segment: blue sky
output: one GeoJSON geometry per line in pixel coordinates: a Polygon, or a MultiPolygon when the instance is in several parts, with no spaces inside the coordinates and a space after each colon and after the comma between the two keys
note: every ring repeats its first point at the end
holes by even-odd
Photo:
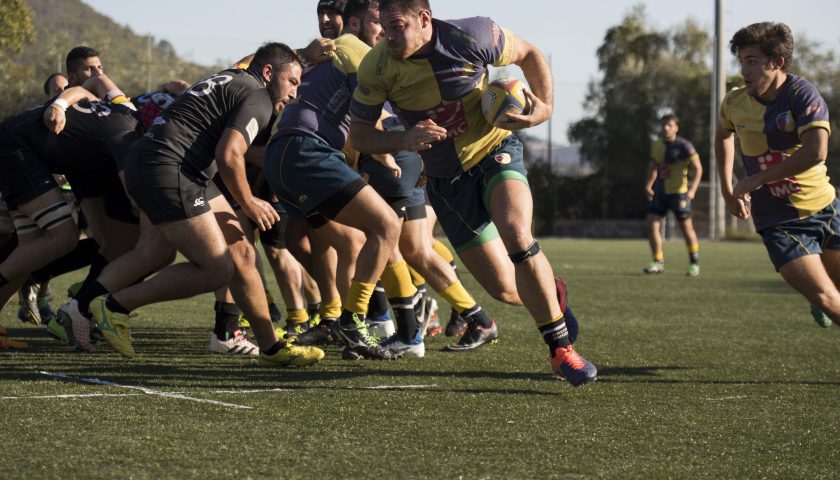
{"type": "MultiPolygon", "coordinates": [[[[670,29],[691,17],[711,33],[714,27],[714,0],[514,0],[430,0],[434,16],[443,19],[480,15],[489,17],[534,44],[551,58],[555,80],[555,110],[552,133],[555,143],[565,143],[567,126],[585,115],[582,105],[588,82],[599,77],[595,55],[607,28],[618,23],[633,5],[644,4],[653,26],[670,29]]],[[[304,46],[318,34],[315,10],[317,0],[242,0],[236,1],[144,0],[141,8],[129,5],[124,0],[83,0],[95,9],[140,34],[151,34],[156,38],[169,40],[183,58],[207,65],[235,60],[254,50],[260,44],[267,40],[280,41],[295,47],[304,46]]],[[[840,3],[836,0],[804,0],[800,2],[777,0],[726,0],[725,11],[726,40],[741,26],[760,21],[779,21],[787,23],[796,35],[804,33],[809,39],[822,43],[825,48],[840,51],[840,31],[836,28],[840,15],[840,3]]],[[[541,137],[547,136],[547,125],[532,128],[531,134],[541,137]]],[[[103,60],[107,70],[107,52],[103,52],[103,60]]]]}

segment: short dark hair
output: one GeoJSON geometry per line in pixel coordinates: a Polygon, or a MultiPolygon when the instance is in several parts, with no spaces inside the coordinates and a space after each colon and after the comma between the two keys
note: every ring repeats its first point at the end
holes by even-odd
{"type": "Polygon", "coordinates": [[[332,10],[337,12],[343,14],[344,11],[349,0],[319,0],[317,7],[317,11],[319,12],[322,10],[332,10]]]}
{"type": "Polygon", "coordinates": [[[365,13],[370,7],[379,8],[380,0],[349,0],[346,5],[342,14],[342,18],[345,25],[349,22],[349,18],[354,17],[362,19],[365,13]]]}
{"type": "Polygon", "coordinates": [[[784,59],[783,70],[787,70],[791,63],[794,46],[794,40],[790,28],[784,23],[763,22],[752,24],[737,31],[733,36],[730,42],[730,52],[737,56],[741,49],[751,46],[758,46],[763,53],[772,59],[780,57],[784,59]]]}
{"type": "Polygon", "coordinates": [[[72,49],[67,55],[65,65],[68,73],[74,70],[86,59],[92,57],[99,57],[100,55],[98,51],[86,46],[79,46],[72,49]]]}
{"type": "Polygon", "coordinates": [[[665,115],[660,118],[660,125],[664,125],[666,123],[670,121],[674,121],[677,126],[679,126],[679,119],[676,114],[671,113],[665,115]]]}
{"type": "Polygon", "coordinates": [[[303,64],[296,52],[285,44],[277,42],[268,42],[259,47],[255,54],[253,59],[250,63],[249,70],[257,73],[261,71],[265,65],[271,65],[275,69],[279,69],[282,65],[293,63],[303,64]]]}
{"type": "Polygon", "coordinates": [[[410,12],[414,13],[418,13],[423,10],[427,10],[431,13],[431,8],[428,0],[380,0],[380,10],[391,10],[406,13],[410,12]]]}
{"type": "Polygon", "coordinates": [[[57,77],[60,76],[64,77],[65,75],[63,73],[57,72],[49,75],[45,81],[43,85],[43,89],[45,94],[49,96],[50,96],[54,93],[52,92],[51,92],[49,87],[52,80],[57,77]]]}

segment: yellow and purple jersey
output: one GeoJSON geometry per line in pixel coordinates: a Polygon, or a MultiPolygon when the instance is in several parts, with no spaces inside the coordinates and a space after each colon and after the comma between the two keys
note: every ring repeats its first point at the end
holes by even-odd
{"type": "Polygon", "coordinates": [[[370,51],[370,47],[353,34],[343,34],[335,40],[336,49],[331,60],[316,65],[305,72],[301,79],[297,101],[285,107],[277,123],[275,137],[288,134],[305,135],[317,138],[339,151],[344,147],[349,129],[349,104],[356,85],[357,70],[364,56],[370,51]]]}
{"type": "Polygon", "coordinates": [[[448,130],[447,140],[433,144],[431,149],[421,152],[427,175],[435,177],[454,177],[476,165],[512,132],[497,128],[488,123],[481,114],[480,97],[488,82],[487,67],[510,65],[515,49],[515,37],[486,16],[444,21],[433,19],[434,34],[432,40],[434,47],[432,53],[424,56],[415,55],[404,60],[394,59],[389,53],[386,40],[377,44],[362,62],[358,72],[358,82],[350,109],[353,114],[365,120],[376,121],[386,101],[390,102],[395,112],[410,127],[428,118],[448,130]]]}
{"type": "MultiPolygon", "coordinates": [[[[740,142],[744,166],[748,175],[752,175],[785,161],[801,147],[800,134],[814,128],[824,128],[830,132],[828,107],[816,87],[802,77],[789,74],[776,99],[769,102],[765,102],[748,94],[743,87],[732,89],[722,101],[720,122],[723,128],[735,132],[740,142]]],[[[830,204],[835,199],[835,191],[829,182],[825,165],[821,163],[795,176],[766,184],[752,193],[752,213],[757,231],[791,221],[810,217],[830,204]]]]}
{"type": "Polygon", "coordinates": [[[661,194],[680,194],[688,192],[688,175],[689,165],[692,158],[699,157],[692,143],[681,137],[676,137],[673,141],[667,142],[660,139],[653,143],[651,151],[651,160],[657,168],[657,176],[654,186],[654,192],[661,194]]]}

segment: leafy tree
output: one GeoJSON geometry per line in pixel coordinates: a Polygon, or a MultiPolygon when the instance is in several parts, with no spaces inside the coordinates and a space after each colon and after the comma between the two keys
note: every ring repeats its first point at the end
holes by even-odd
{"type": "Polygon", "coordinates": [[[586,117],[571,125],[568,132],[571,140],[581,145],[581,154],[597,168],[594,178],[586,180],[590,187],[600,192],[600,199],[590,193],[586,211],[587,216],[606,218],[642,217],[645,213],[645,200],[642,190],[649,163],[651,139],[658,128],[658,120],[663,113],[674,112],[681,118],[681,134],[695,143],[707,165],[709,146],[709,112],[710,70],[706,63],[710,42],[704,30],[690,20],[669,31],[658,31],[648,25],[644,7],[636,6],[626,15],[620,24],[608,29],[597,52],[602,79],[590,83],[584,106],[589,113],[586,117]]]}
{"type": "Polygon", "coordinates": [[[19,51],[22,46],[33,41],[35,36],[33,28],[33,13],[23,0],[3,0],[0,4],[0,50],[8,50],[19,51]]]}

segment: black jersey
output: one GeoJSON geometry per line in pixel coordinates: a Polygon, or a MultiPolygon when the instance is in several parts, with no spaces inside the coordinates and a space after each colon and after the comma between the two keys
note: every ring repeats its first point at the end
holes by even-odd
{"type": "Polygon", "coordinates": [[[55,135],[47,131],[43,124],[43,115],[46,105],[38,105],[29,109],[6,118],[0,123],[0,150],[15,150],[24,149],[34,153],[39,157],[44,158],[51,155],[55,147],[55,135]]]}
{"type": "Polygon", "coordinates": [[[209,181],[217,171],[214,159],[216,146],[226,128],[233,129],[241,133],[249,146],[264,128],[268,127],[273,110],[273,105],[263,81],[248,70],[231,69],[222,71],[195,84],[177,98],[154,122],[148,133],[134,147],[153,152],[184,164],[193,175],[204,181],[209,181]]]}
{"type": "Polygon", "coordinates": [[[68,108],[66,112],[66,122],[64,130],[58,135],[57,147],[49,161],[50,165],[54,172],[63,173],[68,170],[102,170],[111,171],[117,163],[121,163],[131,144],[140,137],[136,112],[125,105],[98,101],[83,101],[68,108]]]}

